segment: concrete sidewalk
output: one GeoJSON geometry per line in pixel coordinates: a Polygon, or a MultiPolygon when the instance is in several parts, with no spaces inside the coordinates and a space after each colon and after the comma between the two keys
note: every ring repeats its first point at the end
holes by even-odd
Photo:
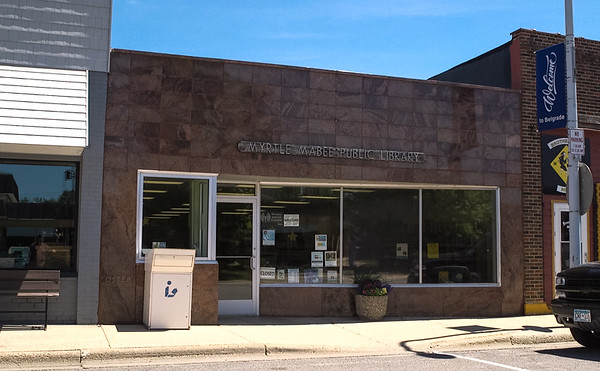
{"type": "Polygon", "coordinates": [[[387,318],[379,322],[364,322],[354,318],[228,317],[219,317],[219,325],[194,326],[189,330],[147,330],[144,325],[49,325],[46,331],[4,326],[0,330],[0,367],[18,367],[24,365],[56,364],[75,365],[87,362],[170,356],[273,356],[292,352],[296,354],[391,354],[409,351],[416,352],[425,352],[437,349],[572,341],[569,330],[558,324],[552,315],[493,318],[430,319],[409,319],[387,318]]]}

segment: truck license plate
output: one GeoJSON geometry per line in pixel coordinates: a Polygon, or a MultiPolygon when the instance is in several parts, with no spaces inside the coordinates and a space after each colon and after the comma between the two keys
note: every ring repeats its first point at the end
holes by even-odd
{"type": "Polygon", "coordinates": [[[590,310],[574,309],[574,321],[577,322],[591,322],[591,314],[590,310]]]}

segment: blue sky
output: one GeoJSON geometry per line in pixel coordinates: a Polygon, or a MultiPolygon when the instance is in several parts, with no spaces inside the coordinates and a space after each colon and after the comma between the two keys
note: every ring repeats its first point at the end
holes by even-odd
{"type": "MultiPolygon", "coordinates": [[[[425,79],[510,41],[510,33],[520,28],[534,29],[552,33],[565,33],[564,0],[281,0],[113,0],[112,38],[111,48],[278,64],[420,79],[425,79]]],[[[572,0],[574,11],[574,35],[600,41],[600,27],[597,20],[600,13],[600,0],[572,0]]]]}

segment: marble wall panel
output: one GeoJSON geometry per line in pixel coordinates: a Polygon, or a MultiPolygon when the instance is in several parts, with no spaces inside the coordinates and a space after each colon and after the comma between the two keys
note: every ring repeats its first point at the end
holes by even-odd
{"type": "Polygon", "coordinates": [[[221,80],[214,80],[194,79],[192,83],[192,91],[194,94],[215,95],[222,95],[224,90],[224,82],[221,80]]]}
{"type": "Polygon", "coordinates": [[[329,119],[314,119],[312,118],[308,120],[308,132],[311,134],[315,133],[326,134],[336,134],[336,125],[334,121],[329,119]]]}
{"type": "Polygon", "coordinates": [[[321,316],[330,317],[349,317],[355,315],[355,306],[354,304],[355,288],[325,288],[322,290],[321,305],[321,316]]]}
{"type": "Polygon", "coordinates": [[[332,120],[336,119],[336,107],[332,105],[316,104],[313,103],[309,105],[309,119],[332,120]]]}
{"type": "Polygon", "coordinates": [[[309,132],[308,137],[308,144],[322,146],[335,146],[336,140],[335,134],[312,133],[309,132]]]}
{"type": "Polygon", "coordinates": [[[417,83],[411,80],[393,79],[388,84],[388,95],[391,97],[400,97],[413,98],[413,85],[417,83]]]}
{"type": "Polygon", "coordinates": [[[193,80],[191,77],[187,78],[177,77],[164,77],[162,82],[163,86],[163,91],[172,91],[190,93],[193,91],[193,80]]]}
{"type": "Polygon", "coordinates": [[[166,76],[173,77],[177,77],[189,79],[194,76],[194,62],[191,58],[179,57],[180,58],[174,57],[162,62],[163,69],[162,73],[166,76]]]}
{"type": "Polygon", "coordinates": [[[117,74],[122,73],[129,74],[130,70],[131,54],[127,53],[111,53],[110,62],[110,73],[109,78],[113,73],[117,74]]]}
{"type": "Polygon", "coordinates": [[[309,77],[310,81],[309,86],[312,89],[316,89],[330,91],[334,91],[336,82],[335,75],[328,72],[311,70],[309,73],[309,77]]]}
{"type": "Polygon", "coordinates": [[[388,89],[389,79],[370,77],[363,77],[363,92],[365,95],[386,96],[388,95],[388,89]]]}
{"type": "Polygon", "coordinates": [[[281,102],[281,116],[285,118],[309,118],[309,105],[304,103],[288,102],[281,102]]]}
{"type": "Polygon", "coordinates": [[[322,288],[299,288],[289,288],[282,290],[279,288],[261,288],[260,295],[260,316],[322,316],[321,304],[322,288]]]}
{"type": "Polygon", "coordinates": [[[304,118],[284,117],[282,111],[282,116],[280,119],[281,129],[282,133],[290,132],[301,133],[306,133],[308,130],[308,119],[304,118]]]}
{"type": "Polygon", "coordinates": [[[366,109],[373,109],[384,110],[388,109],[389,104],[388,101],[388,97],[386,96],[374,95],[363,95],[363,107],[366,109]]]}
{"type": "Polygon", "coordinates": [[[367,123],[382,124],[389,124],[389,111],[383,109],[379,109],[363,108],[363,122],[367,123]]]}
{"type": "Polygon", "coordinates": [[[192,302],[191,321],[192,325],[197,325],[218,324],[218,308],[215,304],[218,300],[218,264],[198,264],[194,267],[192,287],[192,302]]]}
{"type": "Polygon", "coordinates": [[[359,75],[341,74],[336,74],[336,92],[342,92],[362,94],[362,79],[359,75]]]}
{"type": "Polygon", "coordinates": [[[419,84],[415,83],[413,86],[413,97],[420,100],[429,101],[435,101],[437,98],[437,94],[438,84],[419,84]]]}
{"type": "Polygon", "coordinates": [[[224,62],[219,60],[194,59],[192,62],[193,64],[193,77],[204,80],[224,80],[224,62]]]}
{"type": "Polygon", "coordinates": [[[282,83],[282,72],[280,68],[271,67],[263,66],[253,66],[253,83],[258,85],[263,84],[272,86],[281,88],[280,87],[282,83]]]}
{"type": "Polygon", "coordinates": [[[304,69],[287,68],[282,70],[282,86],[300,88],[309,88],[309,70],[304,69]]]}
{"type": "Polygon", "coordinates": [[[503,171],[503,173],[484,173],[483,176],[484,181],[483,182],[484,185],[494,186],[498,186],[502,187],[506,186],[506,175],[503,171]]]}
{"type": "Polygon", "coordinates": [[[334,91],[322,90],[310,89],[310,96],[309,98],[311,103],[315,104],[324,105],[335,106],[336,102],[336,95],[334,91]]]}
{"type": "Polygon", "coordinates": [[[362,118],[363,114],[362,108],[344,107],[337,106],[336,109],[335,118],[340,121],[358,122],[362,122],[362,118]]]}
{"type": "Polygon", "coordinates": [[[339,147],[360,148],[362,145],[362,137],[360,136],[346,136],[336,135],[336,141],[335,145],[339,147]]]}
{"type": "Polygon", "coordinates": [[[306,88],[293,87],[285,86],[281,86],[281,99],[286,102],[293,103],[310,103],[310,90],[306,88]]]}
{"type": "MultiPolygon", "coordinates": [[[[366,137],[383,138],[389,138],[388,130],[389,126],[385,123],[376,123],[364,122],[362,132],[362,136],[366,137]]],[[[384,148],[383,146],[378,148],[384,148]]],[[[372,148],[374,147],[369,147],[372,148]]]]}
{"type": "Polygon", "coordinates": [[[252,96],[254,99],[277,100],[277,101],[281,100],[281,94],[282,90],[281,86],[270,85],[258,84],[253,84],[252,89],[252,96]]]}
{"type": "Polygon", "coordinates": [[[254,99],[253,102],[253,108],[252,113],[259,115],[273,115],[279,117],[281,113],[281,102],[276,100],[254,99]]]}
{"type": "Polygon", "coordinates": [[[362,123],[358,122],[341,121],[337,120],[335,123],[335,134],[339,136],[349,136],[362,137],[362,123]]]}
{"type": "Polygon", "coordinates": [[[363,104],[363,97],[360,93],[356,92],[340,91],[336,91],[336,104],[338,107],[353,107],[362,108],[363,104]]]}
{"type": "Polygon", "coordinates": [[[462,184],[469,185],[478,185],[485,184],[485,176],[483,173],[477,172],[471,172],[463,171],[461,172],[460,173],[460,181],[462,184]]]}
{"type": "MultiPolygon", "coordinates": [[[[486,146],[483,151],[484,156],[484,159],[489,160],[506,160],[506,149],[507,148],[503,147],[486,146]]],[[[492,167],[493,171],[497,171],[497,168],[493,168],[492,167]]]]}
{"type": "Polygon", "coordinates": [[[229,62],[225,62],[223,66],[223,81],[234,81],[241,82],[252,83],[253,79],[253,66],[246,64],[229,62]]]}

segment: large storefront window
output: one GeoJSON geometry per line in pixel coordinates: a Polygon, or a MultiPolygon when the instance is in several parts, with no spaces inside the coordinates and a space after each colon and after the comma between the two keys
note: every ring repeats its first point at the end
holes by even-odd
{"type": "Polygon", "coordinates": [[[489,283],[496,282],[497,233],[496,228],[496,199],[495,192],[482,190],[423,190],[423,283],[489,283]]]}
{"type": "Polygon", "coordinates": [[[497,283],[497,190],[449,190],[389,189],[358,187],[307,187],[270,185],[262,187],[261,202],[261,284],[352,284],[355,274],[376,273],[392,284],[452,284],[497,283]],[[343,227],[340,231],[340,220],[343,227]]]}
{"type": "Polygon", "coordinates": [[[354,274],[373,273],[381,274],[387,281],[395,283],[409,283],[418,282],[419,244],[419,218],[419,194],[417,190],[363,189],[344,188],[344,236],[343,283],[353,284],[354,280],[354,274]]]}
{"type": "Polygon", "coordinates": [[[196,257],[209,258],[210,225],[212,208],[215,193],[214,178],[198,176],[186,176],[139,172],[139,179],[141,187],[139,195],[138,224],[138,259],[143,258],[148,249],[159,248],[169,248],[192,249],[196,250],[196,257]]]}
{"type": "Polygon", "coordinates": [[[1,162],[0,167],[0,268],[29,269],[59,269],[63,271],[74,271],[76,247],[75,224],[77,212],[77,189],[78,169],[76,163],[24,162],[1,162]]]}
{"type": "Polygon", "coordinates": [[[276,187],[262,186],[261,223],[261,281],[268,283],[335,284],[340,282],[339,272],[340,262],[340,189],[320,187],[276,187]]]}

